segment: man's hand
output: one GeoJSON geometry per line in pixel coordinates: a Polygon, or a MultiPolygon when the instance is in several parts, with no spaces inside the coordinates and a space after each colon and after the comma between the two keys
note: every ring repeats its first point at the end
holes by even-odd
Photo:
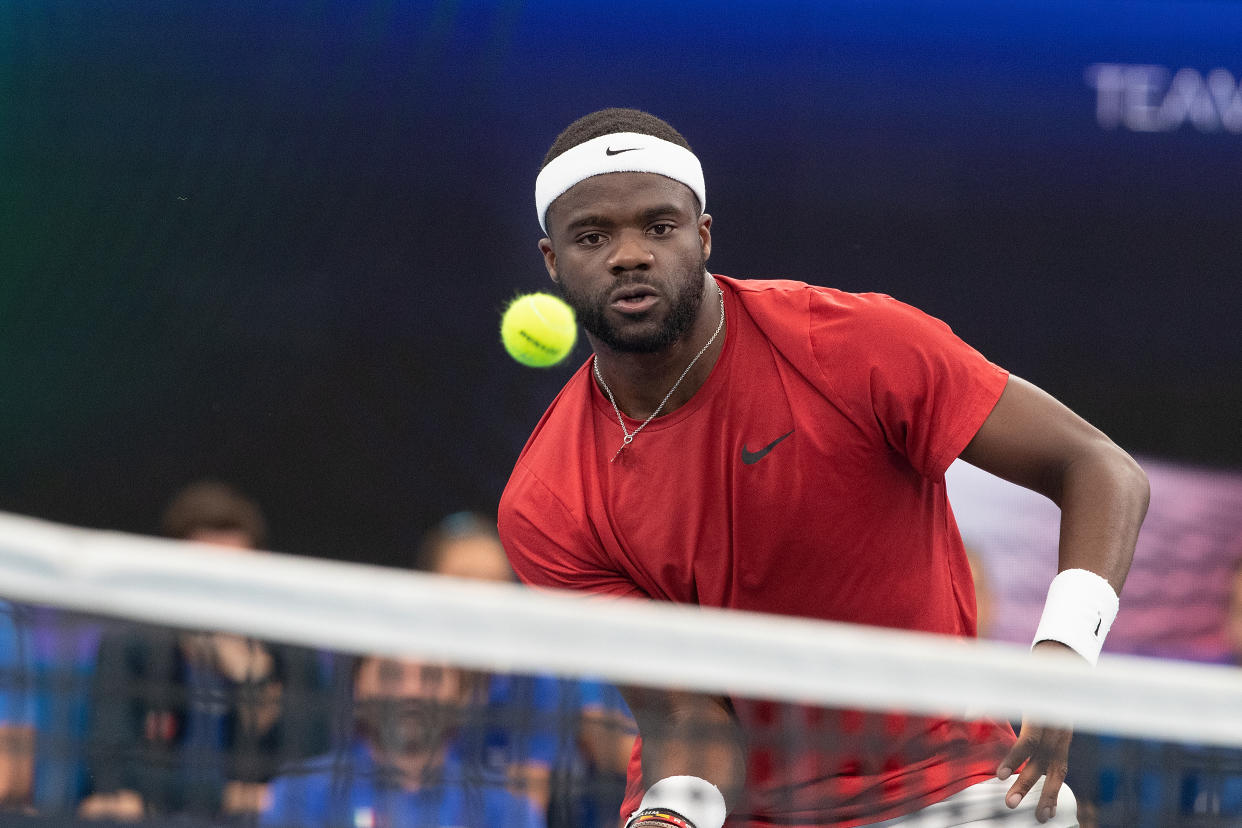
{"type": "Polygon", "coordinates": [[[997,772],[998,778],[1005,780],[1011,776],[1014,768],[1026,762],[1006,796],[1006,805],[1010,808],[1016,808],[1042,775],[1046,777],[1036,812],[1036,819],[1042,823],[1054,816],[1059,791],[1067,773],[1069,748],[1073,731],[1035,725],[1024,719],[1017,741],[1003,760],[997,772]]]}
{"type": "MultiPolygon", "coordinates": [[[[1054,816],[1059,792],[1068,771],[1068,756],[1073,730],[1043,726],[1032,723],[1024,717],[1016,742],[998,766],[997,777],[1002,780],[1008,779],[1018,767],[1022,768],[1006,796],[1006,806],[1016,808],[1042,776],[1046,777],[1036,810],[1036,817],[1039,822],[1045,822],[1054,816]]],[[[1033,653],[1081,658],[1069,648],[1057,642],[1041,641],[1034,646],[1033,653]]]]}

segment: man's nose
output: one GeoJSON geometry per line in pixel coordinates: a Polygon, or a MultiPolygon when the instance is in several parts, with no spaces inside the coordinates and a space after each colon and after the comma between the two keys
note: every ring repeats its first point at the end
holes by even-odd
{"type": "Polygon", "coordinates": [[[645,270],[651,267],[653,263],[653,257],[645,236],[639,231],[622,231],[617,237],[611,254],[608,260],[608,265],[611,272],[618,273],[634,270],[645,270]]]}

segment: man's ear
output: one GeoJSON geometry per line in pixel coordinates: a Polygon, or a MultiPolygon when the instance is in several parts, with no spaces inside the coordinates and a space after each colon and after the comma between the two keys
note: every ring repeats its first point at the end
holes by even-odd
{"type": "Polygon", "coordinates": [[[556,256],[555,251],[549,238],[545,237],[539,241],[538,246],[543,256],[545,267],[552,281],[559,282],[556,270],[556,256]]]}
{"type": "Polygon", "coordinates": [[[710,257],[711,249],[711,236],[710,229],[712,222],[712,218],[709,214],[703,213],[698,220],[698,232],[700,237],[704,261],[710,257]]]}

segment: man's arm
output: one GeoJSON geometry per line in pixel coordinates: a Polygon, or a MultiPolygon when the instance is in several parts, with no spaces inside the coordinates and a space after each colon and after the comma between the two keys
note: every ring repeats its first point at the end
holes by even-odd
{"type": "Polygon", "coordinates": [[[1062,509],[1058,569],[1083,568],[1101,575],[1119,592],[1128,572],[1149,499],[1147,476],[1133,459],[1101,432],[1042,390],[1017,377],[1011,377],[994,409],[961,455],[962,459],[992,474],[1045,495],[1062,509]]]}
{"type": "MultiPolygon", "coordinates": [[[[730,811],[736,806],[745,779],[745,761],[742,735],[731,705],[725,698],[665,689],[624,687],[622,693],[636,720],[642,740],[643,783],[649,789],[658,781],[672,777],[688,776],[706,780],[719,788],[730,811]]],[[[716,828],[699,824],[696,828],[716,828]]]]}
{"type": "MultiPolygon", "coordinates": [[[[1048,394],[1024,380],[1011,376],[998,402],[960,458],[992,474],[1045,495],[1061,508],[1058,568],[1061,572],[1072,569],[1085,570],[1102,577],[1119,594],[1129,569],[1150,496],[1146,475],[1134,460],[1107,437],[1048,394]]],[[[1050,816],[1066,772],[1070,732],[1023,723],[1018,741],[997,770],[1004,779],[1023,761],[1027,763],[1007,795],[1007,803],[1014,808],[1043,774],[1047,776],[1037,812],[1041,822],[1050,816]]],[[[1070,651],[1055,641],[1040,641],[1035,644],[1036,652],[1070,651]]]]}

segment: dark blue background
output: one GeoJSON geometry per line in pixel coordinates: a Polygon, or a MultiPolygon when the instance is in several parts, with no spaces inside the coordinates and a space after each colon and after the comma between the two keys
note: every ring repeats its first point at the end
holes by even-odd
{"type": "Polygon", "coordinates": [[[737,276],[791,277],[848,289],[884,291],[939,316],[993,360],[1047,388],[1136,453],[1213,465],[1241,465],[1242,134],[1181,128],[1152,134],[1100,127],[1085,68],[1103,62],[1242,72],[1242,5],[1226,2],[625,2],[612,4],[378,0],[300,2],[52,2],[0,4],[0,430],[0,508],[89,525],[149,531],[172,490],[204,474],[233,480],[268,508],[278,549],[376,562],[402,563],[424,528],[456,508],[492,509],[525,436],[587,348],[559,368],[538,372],[510,362],[497,341],[498,312],[515,292],[549,287],[536,248],[533,179],[545,149],[568,121],[602,106],[638,106],[668,119],[686,135],[704,163],[714,230],[713,270],[737,276]]]}

